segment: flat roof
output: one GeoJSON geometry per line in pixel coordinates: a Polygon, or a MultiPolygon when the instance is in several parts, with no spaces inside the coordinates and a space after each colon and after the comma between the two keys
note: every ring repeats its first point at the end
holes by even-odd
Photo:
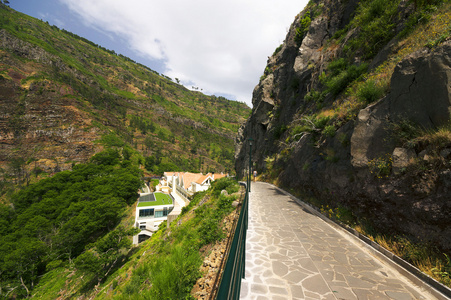
{"type": "Polygon", "coordinates": [[[141,195],[138,201],[138,207],[155,206],[170,205],[174,204],[171,196],[167,194],[160,192],[156,192],[154,193],[143,195],[141,195]]]}

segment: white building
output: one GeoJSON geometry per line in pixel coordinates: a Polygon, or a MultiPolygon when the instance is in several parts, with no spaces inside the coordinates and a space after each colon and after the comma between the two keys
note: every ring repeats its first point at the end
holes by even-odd
{"type": "Polygon", "coordinates": [[[175,191],[182,196],[187,198],[197,192],[208,190],[208,189],[213,181],[228,176],[225,174],[219,174],[209,173],[205,175],[200,173],[178,172],[165,172],[164,175],[166,181],[167,181],[173,192],[175,191]]]}
{"type": "Polygon", "coordinates": [[[133,243],[137,244],[149,238],[154,232],[158,230],[160,224],[167,219],[167,217],[174,208],[174,201],[170,195],[160,192],[153,193],[149,193],[141,194],[136,207],[135,223],[135,227],[140,228],[141,232],[137,235],[133,237],[133,243]]]}

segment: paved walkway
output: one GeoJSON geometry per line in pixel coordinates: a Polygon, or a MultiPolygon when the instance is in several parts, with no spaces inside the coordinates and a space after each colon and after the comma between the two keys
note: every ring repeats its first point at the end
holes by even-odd
{"type": "Polygon", "coordinates": [[[369,251],[344,230],[336,229],[295,202],[292,198],[271,185],[259,182],[252,183],[249,206],[249,223],[246,248],[246,278],[242,280],[241,299],[328,299],[332,300],[341,299],[394,299],[398,300],[411,299],[437,299],[419,287],[415,286],[387,264],[379,260],[369,251]]]}

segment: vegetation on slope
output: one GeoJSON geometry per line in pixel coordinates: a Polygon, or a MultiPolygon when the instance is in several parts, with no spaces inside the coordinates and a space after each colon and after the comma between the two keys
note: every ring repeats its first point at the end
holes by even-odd
{"type": "MultiPolygon", "coordinates": [[[[426,1],[415,1],[415,8],[406,20],[400,19],[400,1],[376,0],[360,1],[353,19],[347,26],[333,35],[321,50],[326,53],[338,53],[334,59],[316,67],[323,71],[314,77],[311,89],[305,96],[301,105],[289,124],[279,118],[283,107],[277,104],[270,114],[274,138],[280,141],[278,153],[267,157],[267,175],[275,180],[279,172],[277,161],[282,162],[289,156],[296,145],[306,134],[310,135],[315,146],[319,146],[328,138],[334,137],[338,129],[348,122],[355,120],[359,111],[368,105],[382,98],[390,90],[389,81],[397,64],[408,55],[425,47],[433,48],[451,37],[451,5],[448,0],[426,1]],[[378,64],[376,68],[368,68],[373,58],[392,38],[398,46],[393,46],[386,60],[378,64]],[[395,30],[396,25],[402,30],[395,30]]],[[[442,132],[441,148],[451,143],[444,131],[448,130],[449,126],[426,131],[415,128],[415,135],[410,135],[410,141],[406,140],[404,130],[409,131],[407,124],[394,124],[400,136],[393,137],[399,140],[400,145],[418,146],[420,141],[432,141],[427,137],[442,132]]],[[[305,18],[318,17],[327,9],[321,1],[310,1],[305,11],[305,17],[301,19],[300,30],[295,31],[297,37],[300,31],[305,36],[305,18]]],[[[349,145],[349,136],[340,136],[339,139],[343,146],[349,145]]],[[[294,79],[290,85],[296,95],[300,84],[294,79]]],[[[334,161],[334,155],[325,153],[326,160],[334,161]]],[[[421,147],[426,147],[430,143],[422,143],[421,147]]],[[[379,168],[385,168],[382,163],[379,168]]],[[[436,153],[440,150],[438,146],[436,153]]]]}
{"type": "MultiPolygon", "coordinates": [[[[402,60],[405,56],[426,46],[434,47],[451,36],[450,6],[449,1],[416,1],[416,10],[412,12],[399,33],[393,28],[401,23],[398,9],[400,1],[369,0],[361,1],[353,19],[344,29],[335,33],[329,41],[323,51],[333,51],[338,47],[342,47],[341,55],[326,64],[325,70],[319,77],[318,83],[305,97],[307,105],[296,113],[299,115],[294,122],[285,128],[284,132],[289,129],[285,137],[286,141],[292,145],[301,137],[300,132],[315,132],[317,141],[328,136],[333,136],[337,129],[348,121],[355,119],[359,110],[381,98],[389,91],[389,80],[397,63],[402,60]],[[396,36],[399,46],[381,65],[374,69],[368,69],[368,65],[381,48],[396,36]]],[[[311,1],[308,6],[310,11],[319,13],[320,5],[311,1]]]]}
{"type": "MultiPolygon", "coordinates": [[[[103,261],[93,258],[104,248],[105,241],[98,242],[89,250],[70,263],[57,266],[43,276],[38,285],[33,292],[33,298],[42,299],[68,298],[75,297],[82,299],[186,299],[193,298],[190,294],[194,284],[201,275],[200,268],[204,258],[208,253],[209,246],[225,238],[223,218],[233,211],[232,202],[239,197],[239,186],[237,182],[229,178],[224,178],[214,182],[210,190],[196,194],[188,206],[183,209],[182,215],[167,228],[165,221],[161,226],[159,230],[148,240],[128,252],[122,253],[126,258],[121,263],[123,267],[108,269],[104,267],[103,261]],[[221,193],[225,188],[230,196],[221,193]],[[93,265],[89,264],[90,260],[94,261],[93,265]]],[[[104,239],[109,240],[108,235],[104,239]]]]}
{"type": "MultiPolygon", "coordinates": [[[[134,233],[120,228],[113,230],[120,222],[127,208],[137,200],[137,191],[141,186],[141,172],[117,150],[110,149],[95,155],[89,163],[75,165],[72,171],[63,171],[50,178],[42,180],[12,195],[12,206],[0,205],[0,297],[12,298],[29,296],[43,274],[55,268],[68,265],[75,261],[80,261],[79,255],[94,243],[98,255],[89,261],[89,267],[95,267],[98,272],[108,267],[112,267],[119,256],[119,249],[131,245],[113,244],[116,241],[134,233]],[[107,258],[102,255],[108,253],[107,258]]],[[[86,252],[83,257],[87,258],[86,252]]]]}
{"type": "Polygon", "coordinates": [[[129,145],[142,154],[142,166],[147,159],[146,167],[150,174],[159,174],[163,171],[223,171],[232,172],[235,133],[250,112],[246,104],[188,90],[167,77],[112,51],[76,35],[15,11],[0,3],[0,32],[2,36],[3,47],[0,51],[2,62],[0,66],[0,84],[11,96],[2,108],[6,113],[0,117],[0,129],[6,137],[13,136],[7,143],[8,147],[0,149],[0,172],[3,182],[0,187],[16,182],[29,182],[33,169],[40,170],[41,176],[70,168],[72,162],[86,161],[89,157],[81,157],[68,153],[67,149],[73,149],[73,143],[55,144],[53,140],[58,134],[76,131],[82,153],[94,154],[103,148],[91,142],[106,136],[115,144],[129,145]],[[67,113],[67,123],[52,119],[51,112],[57,114],[60,110],[67,113]],[[36,115],[40,117],[33,119],[28,118],[36,115]],[[42,108],[38,112],[34,107],[42,108]]]}

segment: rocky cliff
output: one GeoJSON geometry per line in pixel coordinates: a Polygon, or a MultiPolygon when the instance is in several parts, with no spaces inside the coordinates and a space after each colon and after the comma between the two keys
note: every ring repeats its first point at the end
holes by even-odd
{"type": "Polygon", "coordinates": [[[253,108],[251,116],[240,129],[236,144],[236,169],[238,174],[244,175],[248,166],[249,138],[253,138],[252,157],[254,168],[268,180],[273,180],[283,187],[296,192],[313,195],[326,204],[349,207],[354,214],[369,221],[382,232],[407,235],[419,241],[430,242],[446,251],[451,251],[451,127],[450,123],[451,101],[451,77],[450,4],[442,1],[411,2],[374,0],[370,1],[322,1],[309,1],[306,9],[297,16],[288,33],[284,42],[269,59],[263,75],[253,94],[253,108]]]}

